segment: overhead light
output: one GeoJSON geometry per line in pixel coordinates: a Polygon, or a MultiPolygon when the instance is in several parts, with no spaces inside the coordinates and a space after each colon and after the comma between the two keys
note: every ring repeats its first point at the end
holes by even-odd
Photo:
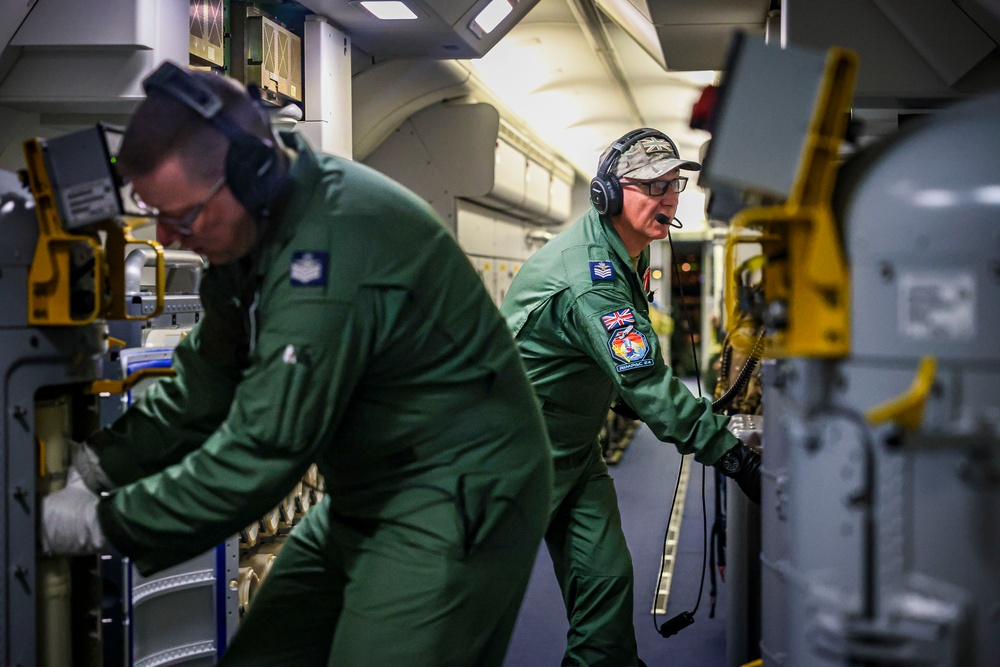
{"type": "Polygon", "coordinates": [[[385,20],[399,20],[414,19],[418,18],[414,12],[402,2],[397,0],[366,0],[358,3],[376,17],[385,20]]]}
{"type": "Polygon", "coordinates": [[[480,38],[494,30],[504,18],[510,14],[513,8],[512,0],[492,0],[476,17],[470,26],[471,30],[480,38]]]}

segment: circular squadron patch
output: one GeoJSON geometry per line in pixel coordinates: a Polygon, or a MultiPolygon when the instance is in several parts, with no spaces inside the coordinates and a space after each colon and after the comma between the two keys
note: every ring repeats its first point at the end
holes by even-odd
{"type": "Polygon", "coordinates": [[[624,372],[653,365],[655,360],[647,357],[650,349],[645,335],[632,325],[614,330],[608,341],[608,347],[613,358],[621,363],[615,366],[618,372],[624,372]]]}

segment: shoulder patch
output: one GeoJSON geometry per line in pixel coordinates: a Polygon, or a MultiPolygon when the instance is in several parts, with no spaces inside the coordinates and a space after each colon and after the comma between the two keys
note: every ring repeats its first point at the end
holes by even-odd
{"type": "Polygon", "coordinates": [[[631,308],[625,308],[602,315],[600,318],[605,329],[609,331],[613,329],[623,327],[629,324],[635,324],[635,319],[631,308]]]}
{"type": "Polygon", "coordinates": [[[620,373],[654,365],[654,360],[647,357],[649,350],[649,346],[644,334],[633,326],[629,325],[623,328],[615,329],[608,341],[608,347],[612,357],[616,361],[621,362],[615,368],[620,373]]]}
{"type": "Polygon", "coordinates": [[[328,253],[324,251],[295,251],[292,255],[290,270],[291,286],[326,286],[328,275],[328,253]]]}
{"type": "Polygon", "coordinates": [[[593,261],[589,263],[591,281],[613,281],[615,276],[613,265],[607,261],[593,261]]]}

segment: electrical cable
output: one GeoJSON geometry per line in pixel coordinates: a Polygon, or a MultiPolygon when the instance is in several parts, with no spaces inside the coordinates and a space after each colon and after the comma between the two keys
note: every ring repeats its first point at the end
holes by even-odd
{"type": "MultiPolygon", "coordinates": [[[[698,594],[694,608],[689,611],[683,611],[666,621],[661,625],[657,625],[655,604],[653,616],[654,627],[662,637],[669,638],[694,622],[694,615],[699,608],[702,597],[707,566],[708,536],[705,491],[705,471],[703,466],[701,491],[703,526],[703,559],[698,594]]],[[[660,218],[661,214],[656,219],[667,227],[667,237],[671,253],[671,261],[674,277],[680,296],[681,305],[688,332],[688,338],[691,343],[698,399],[702,398],[701,379],[701,371],[694,339],[692,322],[685,302],[685,298],[670,232],[670,227],[679,228],[683,227],[681,221],[675,218],[664,223],[660,218]]],[[[682,455],[668,519],[668,524],[664,538],[663,552],[665,556],[667,539],[669,534],[669,521],[673,514],[685,459],[682,455]]],[[[661,565],[658,577],[659,582],[662,578],[664,558],[661,558],[661,565]]]]}
{"type": "MultiPolygon", "coordinates": [[[[763,355],[762,342],[764,331],[762,329],[747,359],[734,382],[730,387],[720,398],[713,402],[713,412],[718,412],[728,406],[732,401],[743,389],[749,381],[752,374],[763,355]]],[[[726,359],[726,375],[722,375],[720,370],[720,377],[726,377],[728,374],[728,359],[726,359]]]]}

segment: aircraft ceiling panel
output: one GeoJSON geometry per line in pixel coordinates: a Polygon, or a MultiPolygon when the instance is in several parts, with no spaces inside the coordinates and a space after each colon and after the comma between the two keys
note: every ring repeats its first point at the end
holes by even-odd
{"type": "Polygon", "coordinates": [[[676,0],[648,0],[649,13],[659,39],[668,70],[675,71],[714,70],[722,68],[733,31],[739,29],[750,33],[763,35],[766,18],[771,4],[770,0],[701,0],[697,2],[680,2],[676,0]]]}
{"type": "Polygon", "coordinates": [[[448,59],[480,57],[494,46],[516,22],[531,10],[538,0],[519,0],[498,27],[488,34],[477,34],[469,27],[478,14],[487,4],[489,0],[407,0],[406,5],[417,15],[415,19],[399,20],[380,20],[356,3],[339,0],[298,0],[301,5],[325,18],[351,37],[352,45],[370,55],[382,57],[418,57],[448,59]]]}
{"type": "Polygon", "coordinates": [[[592,170],[594,141],[579,142],[580,128],[587,126],[594,117],[621,117],[624,113],[624,102],[611,86],[598,58],[590,48],[576,23],[552,22],[521,22],[483,58],[468,62],[469,67],[484,84],[530,126],[537,135],[543,137],[585,173],[592,170]]]}
{"type": "Polygon", "coordinates": [[[520,22],[483,58],[467,62],[470,70],[526,124],[553,149],[563,154],[582,174],[593,175],[600,153],[614,140],[640,125],[656,127],[671,136],[685,155],[694,158],[708,134],[688,128],[691,110],[704,86],[714,81],[715,72],[667,72],[625,32],[612,24],[605,25],[631,97],[638,108],[640,118],[633,120],[629,106],[605,64],[594,50],[565,0],[540,0],[533,10],[520,22]]]}
{"type": "Polygon", "coordinates": [[[659,26],[670,25],[718,24],[762,24],[770,6],[770,0],[703,0],[691,1],[667,0],[648,0],[648,9],[652,22],[659,26]]]}
{"type": "Polygon", "coordinates": [[[673,71],[719,70],[724,66],[726,53],[735,30],[740,30],[749,34],[763,36],[764,32],[763,24],[709,24],[657,26],[657,32],[668,68],[673,71]]]}

